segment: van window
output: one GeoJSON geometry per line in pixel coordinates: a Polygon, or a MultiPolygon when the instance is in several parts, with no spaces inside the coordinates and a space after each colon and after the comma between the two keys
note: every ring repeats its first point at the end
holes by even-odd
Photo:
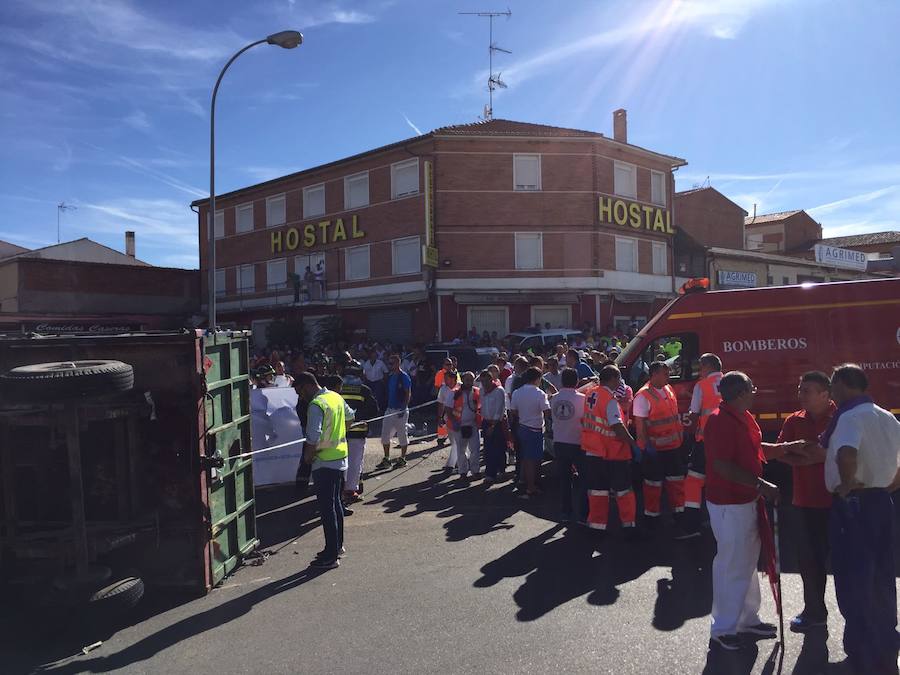
{"type": "Polygon", "coordinates": [[[699,375],[699,361],[698,338],[695,333],[680,333],[656,338],[651,342],[649,347],[644,350],[626,374],[626,379],[635,392],[647,381],[650,363],[657,360],[662,360],[670,365],[670,383],[695,381],[699,375]]]}
{"type": "Polygon", "coordinates": [[[527,338],[522,341],[520,347],[520,351],[524,352],[531,348],[535,350],[535,352],[539,354],[543,353],[543,343],[541,335],[535,335],[527,338]]]}

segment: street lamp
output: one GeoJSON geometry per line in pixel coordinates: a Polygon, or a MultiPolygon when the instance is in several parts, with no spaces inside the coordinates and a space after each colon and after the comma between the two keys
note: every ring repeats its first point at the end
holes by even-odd
{"type": "Polygon", "coordinates": [[[214,86],[211,99],[210,128],[210,202],[208,214],[208,327],[209,332],[215,332],[217,322],[216,315],[216,293],[215,212],[215,108],[218,89],[225,73],[229,67],[241,54],[258,45],[263,44],[275,45],[287,49],[293,49],[302,43],[303,37],[301,33],[297,31],[287,30],[272,34],[266,38],[247,45],[235,53],[228,61],[222,69],[214,86]]]}

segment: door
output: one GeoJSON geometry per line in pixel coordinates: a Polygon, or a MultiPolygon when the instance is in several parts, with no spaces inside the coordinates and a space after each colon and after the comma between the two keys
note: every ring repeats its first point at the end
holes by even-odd
{"type": "Polygon", "coordinates": [[[571,305],[534,305],[532,308],[532,325],[539,325],[543,328],[571,328],[571,305]]]}
{"type": "Polygon", "coordinates": [[[381,309],[368,312],[368,335],[369,339],[381,342],[389,341],[396,344],[410,345],[413,341],[413,313],[411,309],[381,309]]]}
{"type": "Polygon", "coordinates": [[[248,332],[218,333],[203,340],[203,366],[206,392],[204,398],[205,441],[201,449],[201,468],[204,474],[208,514],[208,536],[205,553],[209,586],[214,586],[239,565],[245,555],[257,547],[256,524],[252,459],[238,456],[251,450],[251,434],[248,332]]]}

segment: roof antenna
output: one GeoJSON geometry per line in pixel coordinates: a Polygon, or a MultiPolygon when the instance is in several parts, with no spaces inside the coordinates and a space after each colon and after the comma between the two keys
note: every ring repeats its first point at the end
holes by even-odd
{"type": "Polygon", "coordinates": [[[57,243],[59,244],[61,240],[60,235],[60,213],[71,210],[77,210],[77,207],[73,205],[67,204],[64,201],[57,204],[57,243]]]}
{"type": "Polygon", "coordinates": [[[481,17],[487,17],[489,20],[489,76],[488,81],[489,101],[488,105],[484,107],[483,117],[486,121],[492,119],[493,113],[493,94],[496,89],[507,89],[507,84],[501,80],[501,73],[494,74],[493,67],[493,58],[495,52],[502,52],[511,55],[511,51],[497,46],[493,40],[493,21],[495,17],[506,16],[508,20],[511,16],[511,10],[508,9],[504,12],[489,11],[471,12],[459,12],[460,15],[471,15],[481,17]]]}

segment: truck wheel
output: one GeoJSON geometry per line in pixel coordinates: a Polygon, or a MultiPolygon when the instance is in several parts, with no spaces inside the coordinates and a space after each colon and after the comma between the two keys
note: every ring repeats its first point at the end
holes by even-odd
{"type": "Polygon", "coordinates": [[[0,385],[10,399],[23,402],[53,401],[129,391],[134,387],[134,373],[131,365],[117,361],[93,360],[87,361],[58,362],[35,364],[17,367],[0,376],[0,385]]]}
{"type": "Polygon", "coordinates": [[[138,577],[127,577],[118,580],[102,588],[91,595],[88,601],[90,606],[104,612],[116,612],[131,609],[143,598],[145,588],[142,580],[138,577]]]}

